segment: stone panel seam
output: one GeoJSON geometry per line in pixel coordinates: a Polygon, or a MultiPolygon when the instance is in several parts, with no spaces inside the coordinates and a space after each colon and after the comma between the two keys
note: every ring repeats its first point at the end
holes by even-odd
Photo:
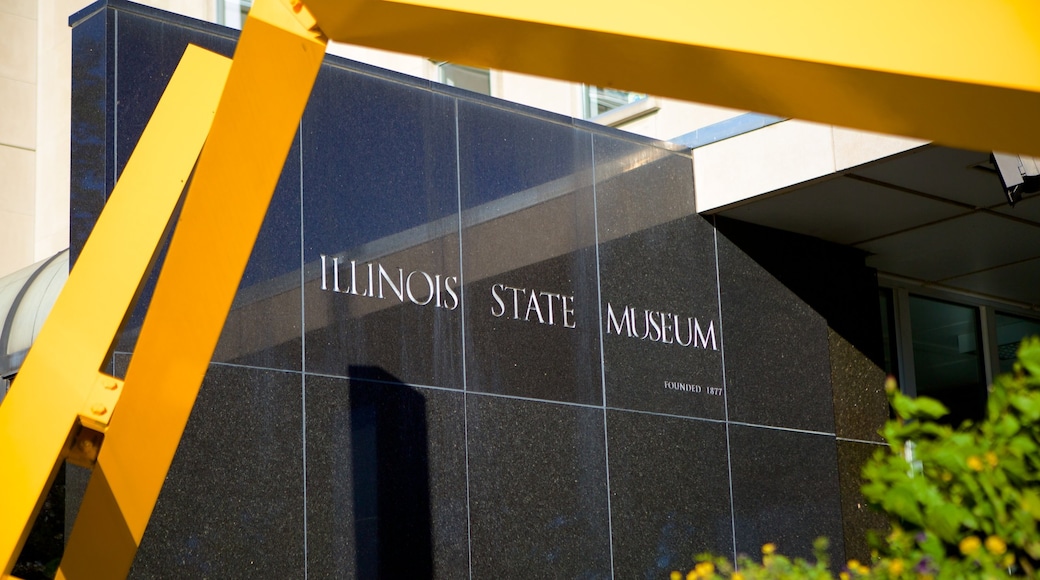
{"type": "MultiPolygon", "coordinates": [[[[118,178],[118,144],[119,92],[118,75],[119,53],[119,11],[114,9],[113,14],[113,83],[114,96],[113,103],[113,128],[112,151],[112,172],[113,184],[118,178]]],[[[112,195],[109,191],[108,196],[112,195]]]]}
{"type": "Polygon", "coordinates": [[[817,431],[767,425],[734,421],[730,421],[730,425],[737,425],[754,428],[774,430],[823,436],[831,437],[837,439],[836,433],[831,432],[817,431]]]}
{"type": "Polygon", "coordinates": [[[889,445],[887,443],[880,441],[873,441],[851,438],[837,436],[836,439],[838,441],[845,442],[849,442],[873,445],[880,447],[886,447],[889,445]]]}
{"type": "Polygon", "coordinates": [[[726,427],[726,446],[730,511],[732,550],[732,557],[735,561],[737,553],[735,522],[735,511],[733,485],[732,460],[730,437],[730,423],[728,411],[728,391],[725,352],[725,333],[723,321],[721,289],[721,279],[718,246],[718,235],[716,219],[713,215],[712,219],[713,247],[716,279],[717,303],[719,322],[719,336],[722,370],[724,414],[726,427]]]}
{"type": "Polygon", "coordinates": [[[304,199],[304,171],[302,117],[298,126],[299,160],[299,187],[300,209],[299,219],[300,239],[300,299],[301,349],[300,353],[301,361],[301,431],[302,445],[301,449],[303,474],[303,555],[304,579],[308,579],[308,524],[307,463],[307,425],[306,402],[306,326],[305,287],[306,283],[305,270],[304,199]]]}
{"type": "Polygon", "coordinates": [[[464,261],[463,246],[462,202],[461,191],[461,159],[459,125],[459,112],[458,99],[453,97],[455,140],[456,180],[459,257],[459,298],[461,327],[460,334],[461,347],[464,436],[465,475],[466,485],[467,550],[468,576],[471,580],[473,576],[472,547],[472,538],[469,453],[468,402],[469,397],[467,379],[466,355],[465,276],[463,265],[464,261]]]}
{"type": "Polygon", "coordinates": [[[594,233],[598,319],[598,332],[600,352],[600,360],[603,425],[604,453],[608,524],[608,534],[611,578],[615,577],[614,552],[614,543],[612,523],[613,515],[611,498],[609,437],[607,421],[607,398],[605,372],[605,359],[603,325],[601,271],[599,238],[598,203],[597,190],[595,136],[589,134],[592,168],[593,226],[594,233]]]}
{"type": "Polygon", "coordinates": [[[724,424],[728,422],[724,419],[717,419],[684,415],[679,415],[654,411],[650,411],[607,406],[606,410],[610,411],[623,412],[652,416],[707,422],[709,423],[724,424]]]}
{"type": "MultiPolygon", "coordinates": [[[[303,374],[304,371],[300,370],[287,369],[271,367],[225,362],[211,361],[210,366],[216,366],[251,369],[257,370],[270,371],[293,374],[303,374]]],[[[132,355],[132,353],[119,352],[118,354],[123,354],[132,355]]]]}

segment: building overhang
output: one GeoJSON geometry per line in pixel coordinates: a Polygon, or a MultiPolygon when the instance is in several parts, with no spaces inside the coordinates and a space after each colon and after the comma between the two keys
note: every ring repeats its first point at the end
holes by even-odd
{"type": "Polygon", "coordinates": [[[698,211],[811,236],[864,250],[868,264],[886,276],[915,284],[977,295],[1031,310],[1040,310],[1040,195],[1028,196],[1011,208],[988,153],[946,147],[906,138],[885,136],[799,121],[786,121],[695,149],[694,156],[698,211]]]}

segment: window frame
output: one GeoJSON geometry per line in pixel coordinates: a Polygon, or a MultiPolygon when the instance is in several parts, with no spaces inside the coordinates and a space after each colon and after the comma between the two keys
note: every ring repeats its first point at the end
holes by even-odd
{"type": "Polygon", "coordinates": [[[917,389],[910,315],[910,295],[976,308],[981,342],[980,348],[984,370],[983,377],[987,385],[992,384],[999,372],[999,347],[997,336],[996,318],[997,312],[1040,322],[1040,313],[1026,305],[971,293],[925,285],[909,280],[878,273],[879,290],[890,291],[893,326],[891,333],[895,343],[897,379],[903,392],[910,396],[917,396],[917,389]]]}

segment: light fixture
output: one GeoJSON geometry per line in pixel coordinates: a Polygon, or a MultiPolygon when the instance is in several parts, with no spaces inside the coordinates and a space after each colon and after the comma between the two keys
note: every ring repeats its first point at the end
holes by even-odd
{"type": "Polygon", "coordinates": [[[1009,205],[1013,207],[1017,202],[1021,201],[1023,193],[1032,193],[1040,191],[1040,166],[1037,162],[1037,158],[1012,154],[993,152],[991,156],[991,160],[996,168],[1005,192],[1009,205]]]}

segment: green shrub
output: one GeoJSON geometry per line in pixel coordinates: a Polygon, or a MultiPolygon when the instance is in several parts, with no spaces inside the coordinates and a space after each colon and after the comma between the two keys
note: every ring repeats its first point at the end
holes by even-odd
{"type": "MultiPolygon", "coordinates": [[[[985,418],[977,423],[966,422],[955,428],[937,422],[948,410],[939,402],[925,397],[911,398],[900,393],[892,378],[885,385],[895,418],[887,422],[882,432],[889,446],[879,452],[863,467],[863,494],[872,505],[888,515],[893,529],[886,537],[872,537],[875,557],[871,563],[848,562],[838,575],[842,580],[854,578],[872,579],[931,578],[937,580],[975,578],[1035,578],[1040,562],[1040,420],[1040,337],[1023,340],[1013,372],[999,376],[990,388],[985,418]]],[[[760,560],[739,556],[736,568],[726,559],[701,554],[693,571],[672,573],[672,579],[834,579],[826,553],[826,541],[820,539],[815,546],[815,562],[788,558],[775,552],[775,547],[766,543],[760,560]]]]}

